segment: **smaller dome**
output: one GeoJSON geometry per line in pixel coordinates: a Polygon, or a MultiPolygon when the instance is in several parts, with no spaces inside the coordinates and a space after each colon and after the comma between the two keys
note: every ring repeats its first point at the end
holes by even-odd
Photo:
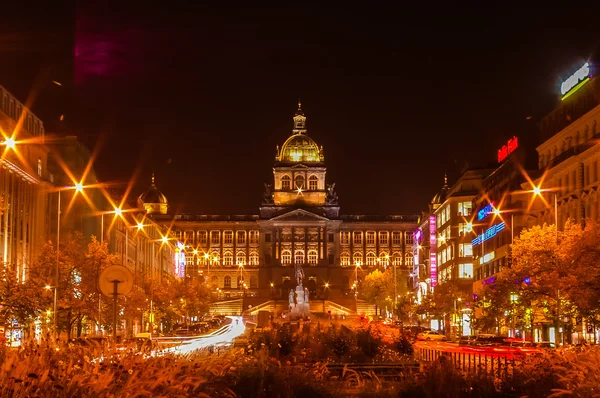
{"type": "Polygon", "coordinates": [[[168,206],[168,202],[166,196],[156,187],[155,183],[154,172],[152,175],[152,181],[150,186],[148,190],[141,194],[138,198],[138,206],[146,211],[147,214],[153,214],[157,213],[162,214],[167,214],[168,206]]]}
{"type": "Polygon", "coordinates": [[[441,205],[446,199],[447,193],[449,189],[447,182],[447,175],[445,175],[444,180],[444,184],[442,188],[433,198],[431,202],[431,203],[434,207],[437,205],[441,205]]]}

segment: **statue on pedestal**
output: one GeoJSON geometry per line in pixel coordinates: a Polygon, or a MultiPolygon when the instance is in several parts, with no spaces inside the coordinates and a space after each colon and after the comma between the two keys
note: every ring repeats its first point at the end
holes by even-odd
{"type": "Polygon", "coordinates": [[[294,293],[293,289],[290,289],[289,296],[289,303],[290,311],[293,307],[294,309],[294,293]]]}
{"type": "Polygon", "coordinates": [[[305,288],[304,291],[304,301],[307,305],[309,302],[309,292],[308,288],[305,288]]]}
{"type": "Polygon", "coordinates": [[[296,269],[296,274],[297,286],[302,286],[302,282],[304,278],[304,273],[301,265],[299,264],[297,264],[296,269]]]}

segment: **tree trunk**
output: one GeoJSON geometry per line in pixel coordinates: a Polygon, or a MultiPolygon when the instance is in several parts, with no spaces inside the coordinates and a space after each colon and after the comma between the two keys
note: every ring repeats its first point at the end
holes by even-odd
{"type": "Polygon", "coordinates": [[[83,324],[82,320],[84,319],[81,317],[80,317],[77,322],[77,337],[81,337],[82,330],[83,324]]]}

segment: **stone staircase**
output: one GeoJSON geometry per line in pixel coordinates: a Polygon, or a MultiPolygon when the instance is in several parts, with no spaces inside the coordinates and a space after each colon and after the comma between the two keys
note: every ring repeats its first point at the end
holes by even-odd
{"type": "Polygon", "coordinates": [[[243,305],[243,298],[238,298],[240,299],[235,299],[215,302],[211,303],[209,309],[209,313],[216,315],[241,315],[243,310],[242,311],[243,305]]]}
{"type": "Polygon", "coordinates": [[[360,299],[357,303],[357,311],[356,311],[358,315],[367,315],[372,316],[376,315],[375,310],[375,306],[366,302],[360,299]]]}

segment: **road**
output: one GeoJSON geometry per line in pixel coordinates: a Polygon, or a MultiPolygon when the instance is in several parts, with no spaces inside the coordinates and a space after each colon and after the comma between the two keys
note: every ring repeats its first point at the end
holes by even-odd
{"type": "Polygon", "coordinates": [[[241,317],[237,316],[229,316],[231,323],[222,327],[211,333],[193,338],[186,338],[181,340],[181,345],[173,348],[173,352],[180,354],[184,354],[192,352],[196,350],[212,346],[219,346],[231,344],[235,338],[243,334],[245,330],[245,326],[241,317]]]}

